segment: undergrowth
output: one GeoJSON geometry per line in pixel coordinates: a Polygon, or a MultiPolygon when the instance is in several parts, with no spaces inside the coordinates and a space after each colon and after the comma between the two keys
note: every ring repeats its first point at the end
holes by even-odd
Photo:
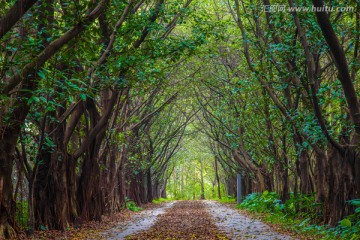
{"type": "Polygon", "coordinates": [[[137,212],[142,210],[142,208],[137,206],[135,202],[129,199],[126,199],[126,206],[128,210],[132,211],[137,212]]]}
{"type": "Polygon", "coordinates": [[[15,218],[17,226],[21,229],[26,229],[28,226],[28,202],[26,201],[17,201],[16,204],[16,216],[15,218]]]}
{"type": "Polygon", "coordinates": [[[232,196],[228,196],[224,197],[220,198],[222,199],[217,198],[213,199],[221,203],[227,204],[228,203],[236,203],[236,198],[232,196]]]}
{"type": "Polygon", "coordinates": [[[165,202],[172,201],[172,199],[166,198],[157,198],[159,199],[154,199],[152,202],[152,203],[157,204],[159,204],[165,202]]]}
{"type": "Polygon", "coordinates": [[[331,228],[325,225],[321,225],[320,220],[322,216],[321,205],[315,202],[315,198],[314,195],[299,195],[295,197],[292,193],[289,200],[284,203],[281,203],[279,195],[273,192],[266,191],[262,194],[256,193],[250,194],[245,198],[243,202],[238,205],[239,208],[248,210],[253,213],[258,217],[267,222],[281,225],[287,229],[303,235],[309,236],[316,239],[339,239],[356,240],[360,239],[360,199],[350,201],[348,202],[356,207],[355,213],[345,218],[339,222],[338,226],[331,228]]]}

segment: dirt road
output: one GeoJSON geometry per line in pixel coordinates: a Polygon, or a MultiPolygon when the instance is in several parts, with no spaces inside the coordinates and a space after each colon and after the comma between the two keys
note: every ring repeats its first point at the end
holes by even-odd
{"type": "Polygon", "coordinates": [[[291,237],[278,233],[267,225],[259,221],[244,216],[237,210],[214,201],[176,201],[167,203],[156,209],[147,210],[135,217],[121,228],[114,228],[106,233],[107,239],[111,240],[118,239],[140,240],[147,239],[235,239],[249,239],[272,240],[278,239],[285,240],[293,239],[291,237]]]}

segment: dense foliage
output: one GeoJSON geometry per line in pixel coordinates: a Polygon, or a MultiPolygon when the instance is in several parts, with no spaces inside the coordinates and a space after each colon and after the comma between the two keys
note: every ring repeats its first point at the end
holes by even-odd
{"type": "Polygon", "coordinates": [[[325,239],[333,239],[340,238],[357,240],[360,232],[359,223],[360,225],[360,204],[359,200],[355,200],[349,201],[349,204],[354,205],[356,209],[354,214],[348,216],[339,222],[339,225],[334,228],[330,228],[325,226],[319,225],[318,219],[319,211],[319,203],[316,203],[313,195],[301,195],[295,196],[291,194],[290,199],[283,203],[281,201],[278,193],[265,191],[263,194],[255,193],[249,194],[239,206],[239,208],[248,210],[255,213],[260,214],[259,217],[272,223],[279,224],[290,230],[294,231],[301,234],[305,234],[310,237],[325,239]],[[301,210],[300,215],[297,207],[301,210]]]}
{"type": "Polygon", "coordinates": [[[301,1],[257,1],[245,0],[223,1],[195,0],[76,0],[13,0],[0,1],[0,238],[12,238],[20,230],[56,229],[65,230],[71,225],[101,219],[104,214],[112,214],[126,207],[138,210],[136,206],[168,195],[175,198],[218,198],[236,195],[236,173],[242,174],[244,195],[262,191],[268,194],[250,195],[258,205],[248,208],[308,218],[318,224],[339,225],[349,232],[358,230],[358,201],[360,197],[360,105],[359,101],[360,35],[360,3],[356,1],[326,1],[326,5],[341,7],[341,11],[329,13],[287,9],[294,7],[324,6],[323,0],[301,1]],[[283,11],[265,11],[267,5],[280,5],[288,8],[283,11]]]}

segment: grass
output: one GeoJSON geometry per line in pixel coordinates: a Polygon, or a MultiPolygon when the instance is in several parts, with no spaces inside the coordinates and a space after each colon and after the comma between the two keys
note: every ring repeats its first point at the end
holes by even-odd
{"type": "MultiPolygon", "coordinates": [[[[210,198],[210,200],[214,200],[224,204],[231,203],[236,203],[236,198],[231,196],[226,196],[228,197],[222,197],[221,199],[217,198],[210,198]]],[[[167,202],[175,200],[191,200],[193,199],[183,198],[175,198],[177,199],[169,198],[158,198],[153,200],[152,203],[157,204],[164,203],[162,202],[167,202]]]]}
{"type": "Polygon", "coordinates": [[[231,203],[236,203],[236,198],[231,196],[226,196],[228,197],[223,197],[220,199],[218,198],[212,199],[217,201],[224,204],[231,203]]]}
{"type": "Polygon", "coordinates": [[[155,199],[151,202],[155,204],[160,204],[160,203],[172,201],[174,199],[166,198],[157,198],[159,199],[155,199]]]}

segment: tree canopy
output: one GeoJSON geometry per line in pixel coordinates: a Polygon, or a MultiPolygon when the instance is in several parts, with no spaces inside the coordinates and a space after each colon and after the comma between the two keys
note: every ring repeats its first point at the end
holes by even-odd
{"type": "MultiPolygon", "coordinates": [[[[284,203],[293,195],[315,195],[318,213],[317,220],[333,226],[356,209],[348,204],[349,200],[360,199],[360,105],[359,101],[360,35],[360,3],[356,1],[276,1],[144,0],[12,0],[0,2],[0,238],[10,238],[25,226],[31,229],[64,229],[75,223],[101,219],[104,214],[113,214],[125,207],[129,198],[140,205],[161,197],[184,199],[219,198],[236,194],[236,173],[243,175],[244,194],[268,191],[277,191],[284,203]],[[19,204],[28,206],[26,223],[19,221],[19,204]],[[336,11],[304,10],[325,6],[333,6],[336,11]],[[271,6],[280,11],[268,11],[271,6]]],[[[298,207],[299,212],[308,210],[298,207]]]]}

